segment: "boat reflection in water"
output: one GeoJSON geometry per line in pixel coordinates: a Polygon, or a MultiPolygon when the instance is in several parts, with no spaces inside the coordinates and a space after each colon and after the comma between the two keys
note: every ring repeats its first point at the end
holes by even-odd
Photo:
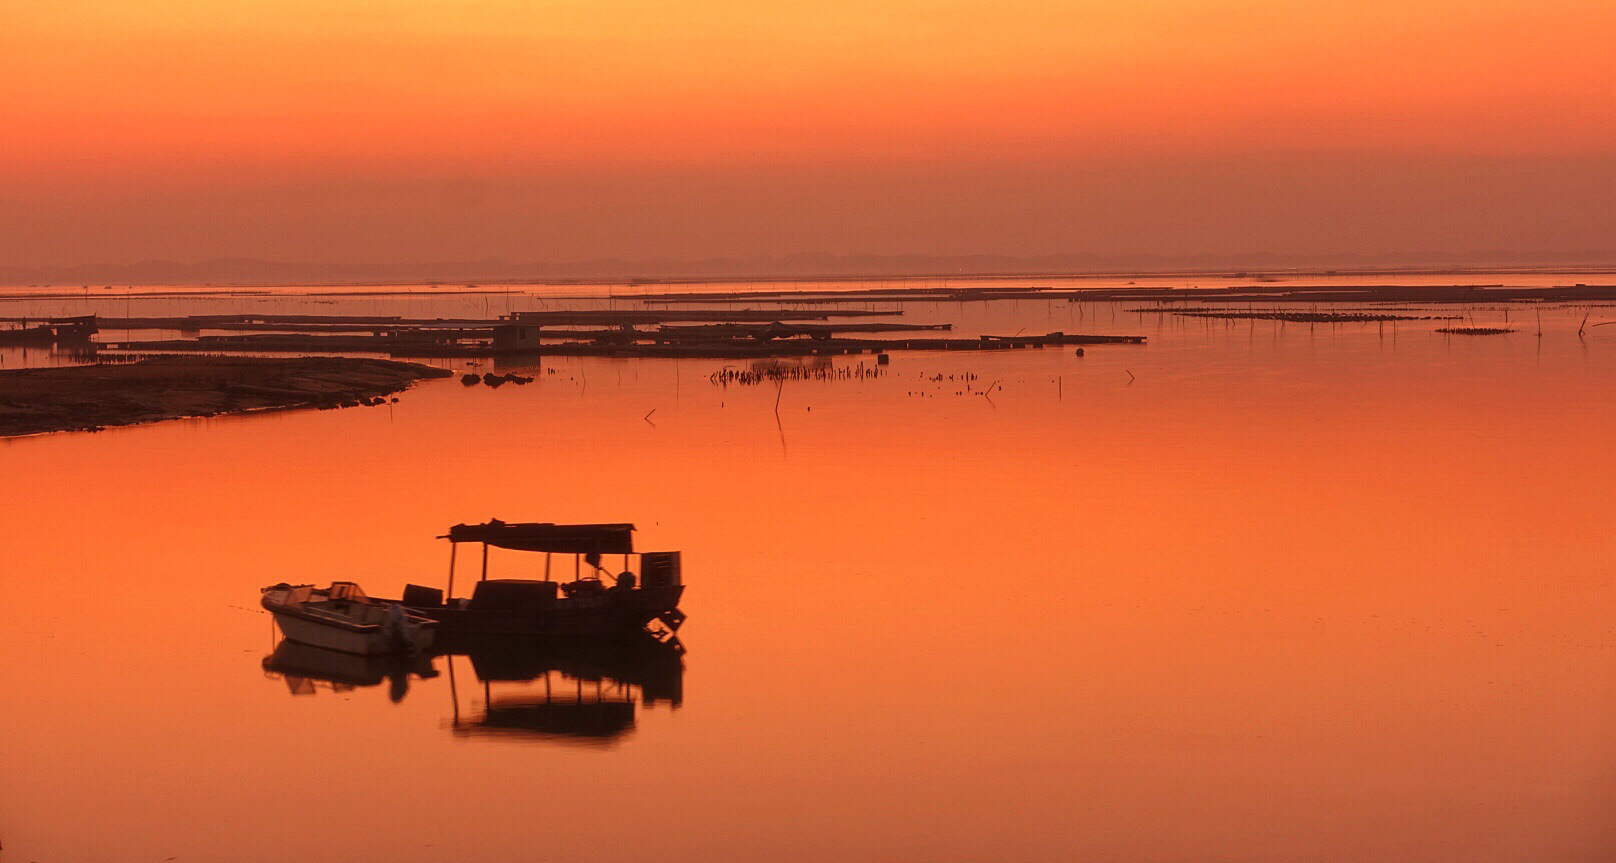
{"type": "Polygon", "coordinates": [[[676,641],[670,644],[647,637],[631,641],[540,645],[515,639],[497,647],[486,640],[464,653],[481,688],[481,704],[464,711],[457,690],[459,654],[446,655],[455,708],[448,725],[456,735],[558,740],[583,743],[607,743],[626,735],[635,725],[637,704],[649,709],[664,704],[675,710],[683,704],[683,651],[676,641]]]}
{"type": "Polygon", "coordinates": [[[263,662],[265,672],[284,679],[292,695],[311,695],[321,687],[338,693],[388,683],[390,699],[396,703],[404,698],[408,691],[410,678],[430,678],[438,675],[431,657],[422,655],[410,656],[399,654],[377,655],[363,655],[344,652],[283,639],[263,662]]]}
{"type": "Polygon", "coordinates": [[[414,680],[446,677],[452,710],[444,725],[457,736],[610,745],[633,731],[639,707],[677,709],[683,702],[683,648],[677,641],[665,642],[649,637],[613,641],[545,642],[530,639],[477,636],[448,640],[435,646],[432,656],[359,656],[284,640],[262,661],[265,672],[284,680],[293,696],[313,694],[320,689],[343,692],[386,684],[391,701],[402,701],[414,680]]]}

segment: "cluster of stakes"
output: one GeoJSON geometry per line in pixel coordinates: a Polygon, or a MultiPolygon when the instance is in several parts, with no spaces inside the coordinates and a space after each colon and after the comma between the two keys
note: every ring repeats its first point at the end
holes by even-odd
{"type": "Polygon", "coordinates": [[[837,381],[873,379],[883,375],[886,370],[878,366],[868,366],[861,362],[857,366],[839,367],[828,365],[811,365],[784,363],[760,363],[747,370],[725,368],[711,374],[708,379],[715,385],[726,387],[731,384],[744,386],[791,381],[837,381]]]}

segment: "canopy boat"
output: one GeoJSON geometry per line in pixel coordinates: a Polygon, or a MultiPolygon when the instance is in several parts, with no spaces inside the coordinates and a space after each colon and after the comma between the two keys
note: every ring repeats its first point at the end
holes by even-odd
{"type": "Polygon", "coordinates": [[[56,342],[60,344],[69,343],[88,343],[94,335],[98,333],[98,317],[92,314],[83,316],[56,318],[51,319],[47,322],[54,328],[56,342]]]}
{"type": "Polygon", "coordinates": [[[639,573],[633,570],[632,524],[599,524],[507,523],[495,519],[483,524],[453,526],[445,536],[451,547],[448,591],[408,584],[400,601],[411,612],[434,620],[444,634],[496,634],[567,637],[637,637],[649,632],[660,640],[676,643],[674,634],[686,617],[677,607],[683,592],[680,552],[639,552],[639,573]],[[490,547],[544,554],[543,579],[488,579],[488,551],[490,547]],[[482,544],[482,574],[469,598],[454,598],[455,554],[460,542],[482,544]],[[553,555],[573,555],[572,580],[554,579],[553,555]],[[623,556],[623,568],[615,574],[603,566],[607,554],[623,556]]]}
{"type": "Polygon", "coordinates": [[[98,332],[96,315],[43,319],[32,325],[30,319],[20,318],[1,319],[11,326],[0,325],[0,345],[48,346],[58,344],[88,344],[92,336],[98,332]]]}
{"type": "Polygon", "coordinates": [[[353,582],[335,581],[327,588],[282,583],[263,589],[261,603],[270,612],[284,635],[292,641],[352,654],[371,655],[421,652],[430,646],[437,624],[432,620],[408,610],[398,603],[370,598],[353,582]]]}
{"type": "Polygon", "coordinates": [[[17,327],[0,328],[0,346],[48,346],[54,344],[56,340],[55,328],[49,325],[31,326],[25,324],[17,327]]]}

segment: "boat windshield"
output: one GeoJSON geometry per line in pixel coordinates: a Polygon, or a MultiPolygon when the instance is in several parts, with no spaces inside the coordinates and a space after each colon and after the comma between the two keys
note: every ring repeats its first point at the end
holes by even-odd
{"type": "Polygon", "coordinates": [[[350,582],[344,582],[338,581],[331,584],[328,593],[329,598],[335,600],[364,601],[369,599],[357,584],[350,582]]]}
{"type": "Polygon", "coordinates": [[[282,584],[265,590],[265,594],[269,601],[286,604],[302,604],[308,602],[311,598],[312,587],[308,585],[301,585],[295,586],[282,584]]]}

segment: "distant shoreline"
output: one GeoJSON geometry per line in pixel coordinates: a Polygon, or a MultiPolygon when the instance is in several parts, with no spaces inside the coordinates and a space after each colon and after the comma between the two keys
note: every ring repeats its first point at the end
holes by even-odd
{"type": "MultiPolygon", "coordinates": [[[[0,288],[11,293],[0,295],[0,299],[20,299],[38,296],[63,296],[62,290],[80,289],[92,292],[123,287],[173,287],[175,295],[202,296],[210,291],[225,295],[254,289],[276,294],[273,289],[360,288],[370,287],[435,288],[431,293],[508,293],[488,286],[512,289],[527,286],[559,287],[564,286],[638,287],[658,285],[819,282],[824,283],[958,281],[987,281],[1011,279],[1052,279],[1075,280],[1201,278],[1244,279],[1349,278],[1492,275],[1577,276],[1616,274],[1616,264],[1582,266],[1281,268],[1230,269],[1226,268],[1069,271],[933,272],[898,274],[809,274],[634,276],[551,276],[488,278],[461,277],[402,279],[254,280],[191,281],[158,279],[140,280],[94,280],[113,284],[85,285],[81,280],[0,283],[0,288]],[[47,292],[29,293],[30,288],[47,292]]],[[[372,291],[376,295],[419,293],[426,291],[372,291]]],[[[362,292],[336,291],[340,295],[354,295],[362,292]]]]}

